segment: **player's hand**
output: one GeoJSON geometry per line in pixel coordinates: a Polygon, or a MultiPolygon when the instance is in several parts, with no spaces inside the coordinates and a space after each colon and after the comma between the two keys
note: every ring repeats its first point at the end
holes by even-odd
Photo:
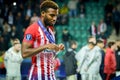
{"type": "Polygon", "coordinates": [[[59,50],[64,50],[65,46],[64,48],[64,44],[60,43],[62,44],[57,45],[59,46],[59,50]]]}
{"type": "Polygon", "coordinates": [[[55,50],[56,52],[59,51],[59,46],[55,44],[47,44],[46,47],[46,49],[55,50]]]}

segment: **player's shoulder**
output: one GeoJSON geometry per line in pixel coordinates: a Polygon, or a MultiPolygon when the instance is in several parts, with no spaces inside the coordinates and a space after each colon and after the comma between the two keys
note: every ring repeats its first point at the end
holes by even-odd
{"type": "Polygon", "coordinates": [[[81,49],[85,50],[88,49],[88,45],[86,45],[81,48],[81,49]]]}
{"type": "Polygon", "coordinates": [[[27,29],[25,30],[27,31],[31,31],[29,32],[33,31],[37,31],[35,30],[38,29],[38,25],[37,22],[32,23],[34,24],[29,25],[27,29]]]}
{"type": "Polygon", "coordinates": [[[5,56],[10,56],[13,52],[14,51],[13,47],[11,47],[5,52],[5,56]]]}
{"type": "Polygon", "coordinates": [[[11,47],[7,50],[8,54],[9,52],[13,51],[13,46],[11,47]]]}
{"type": "Polygon", "coordinates": [[[99,46],[95,46],[93,49],[93,50],[98,51],[102,50],[101,49],[99,46]]]}

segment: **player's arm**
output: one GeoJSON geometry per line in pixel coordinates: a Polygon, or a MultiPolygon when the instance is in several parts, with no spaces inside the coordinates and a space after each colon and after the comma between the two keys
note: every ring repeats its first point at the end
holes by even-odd
{"type": "Polygon", "coordinates": [[[24,42],[22,44],[22,51],[21,49],[22,53],[22,57],[24,58],[29,57],[33,55],[37,54],[42,51],[46,49],[48,49],[58,51],[60,50],[59,46],[55,44],[48,44],[41,46],[37,48],[32,48],[32,45],[30,43],[24,42]]]}

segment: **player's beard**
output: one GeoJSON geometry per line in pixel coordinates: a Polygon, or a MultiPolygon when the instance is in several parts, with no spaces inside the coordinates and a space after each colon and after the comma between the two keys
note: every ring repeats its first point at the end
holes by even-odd
{"type": "Polygon", "coordinates": [[[55,23],[52,23],[51,19],[50,21],[46,16],[44,19],[45,26],[54,26],[55,23]]]}
{"type": "Polygon", "coordinates": [[[50,23],[50,21],[46,19],[47,20],[44,20],[46,26],[54,26],[54,24],[50,23]]]}

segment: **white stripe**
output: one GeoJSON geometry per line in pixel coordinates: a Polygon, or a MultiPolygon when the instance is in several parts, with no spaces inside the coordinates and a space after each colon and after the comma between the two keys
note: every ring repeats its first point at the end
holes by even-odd
{"type": "Polygon", "coordinates": [[[38,75],[38,80],[42,80],[41,73],[41,69],[40,65],[41,67],[40,62],[40,54],[38,54],[37,57],[37,69],[38,73],[37,71],[38,75]]]}
{"type": "Polygon", "coordinates": [[[41,41],[40,45],[44,45],[45,44],[45,40],[43,39],[45,39],[44,36],[44,35],[41,28],[39,26],[39,30],[41,41]]]}
{"type": "Polygon", "coordinates": [[[37,44],[37,40],[35,40],[34,44],[34,48],[38,47],[37,44]]]}
{"type": "Polygon", "coordinates": [[[53,71],[53,76],[54,80],[56,80],[55,73],[53,71]]]}
{"type": "Polygon", "coordinates": [[[33,64],[30,71],[29,80],[31,80],[32,75],[34,67],[34,66],[33,64]]]}

